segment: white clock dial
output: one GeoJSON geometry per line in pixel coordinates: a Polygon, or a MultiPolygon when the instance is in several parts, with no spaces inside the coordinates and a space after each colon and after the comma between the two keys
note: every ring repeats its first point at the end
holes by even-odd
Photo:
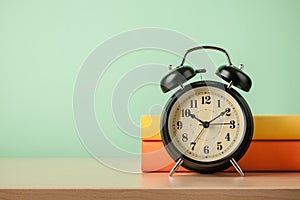
{"type": "Polygon", "coordinates": [[[239,104],[231,95],[220,89],[215,87],[198,87],[187,92],[180,96],[171,108],[168,123],[169,134],[174,145],[180,152],[190,159],[202,162],[211,162],[223,159],[228,157],[236,151],[242,143],[245,133],[245,117],[239,104]]]}

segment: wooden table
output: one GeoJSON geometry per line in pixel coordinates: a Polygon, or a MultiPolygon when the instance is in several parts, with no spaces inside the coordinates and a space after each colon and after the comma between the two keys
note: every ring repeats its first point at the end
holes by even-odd
{"type": "Polygon", "coordinates": [[[132,174],[120,172],[106,167],[101,164],[97,161],[91,158],[0,158],[0,199],[24,199],[26,200],[45,199],[63,200],[92,199],[177,199],[191,200],[198,199],[256,199],[300,199],[300,172],[245,173],[245,177],[241,177],[236,173],[231,173],[225,172],[209,175],[190,173],[176,173],[171,179],[167,173],[148,173],[132,174]]]}

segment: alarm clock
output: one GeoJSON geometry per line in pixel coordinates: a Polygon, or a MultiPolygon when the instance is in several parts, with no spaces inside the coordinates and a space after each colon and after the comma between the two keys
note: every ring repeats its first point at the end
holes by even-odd
{"type": "Polygon", "coordinates": [[[253,117],[250,109],[245,99],[232,87],[235,87],[247,92],[250,90],[252,83],[250,77],[243,72],[244,65],[241,64],[239,68],[233,65],[228,53],[223,48],[212,46],[199,46],[188,50],[185,54],[180,65],[174,69],[161,79],[161,89],[165,93],[179,87],[169,100],[163,110],[161,118],[161,135],[164,146],[171,157],[176,163],[168,175],[172,176],[178,167],[181,166],[189,170],[202,173],[213,173],[224,170],[233,165],[240,175],[243,176],[243,172],[237,163],[243,156],[246,152],[251,142],[253,134],[253,117]],[[228,64],[220,67],[216,70],[216,75],[228,83],[225,83],[209,80],[201,80],[188,84],[184,84],[189,80],[198,74],[205,73],[206,69],[195,69],[190,66],[184,65],[187,55],[193,51],[206,49],[219,51],[225,54],[227,58],[228,64]]]}

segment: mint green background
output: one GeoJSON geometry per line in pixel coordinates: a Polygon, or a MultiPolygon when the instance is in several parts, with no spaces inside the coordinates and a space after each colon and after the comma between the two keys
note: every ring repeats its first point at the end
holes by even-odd
{"type": "MultiPolygon", "coordinates": [[[[187,1],[183,2],[167,0],[141,1],[60,1],[56,0],[48,1],[11,1],[0,1],[0,156],[5,157],[85,157],[89,155],[81,143],[77,134],[73,120],[72,103],[72,97],[73,87],[78,73],[83,62],[96,47],[109,38],[121,32],[143,27],[159,27],[175,30],[192,38],[202,44],[212,44],[221,46],[227,49],[236,63],[242,62],[247,66],[246,70],[253,80],[253,87],[250,93],[242,93],[250,105],[254,114],[300,114],[299,76],[300,28],[299,24],[300,14],[300,1],[232,1],[187,1]]],[[[147,104],[138,104],[134,108],[130,105],[133,122],[138,123],[140,114],[148,113],[148,106],[156,100],[149,100],[147,94],[154,97],[161,95],[157,88],[150,86],[138,91],[134,97],[136,102],[147,99],[147,104]]],[[[159,54],[159,52],[145,51],[146,55],[141,56],[142,52],[124,58],[125,65],[140,64],[151,61],[156,62],[177,63],[179,59],[168,55],[159,54]]],[[[127,147],[134,151],[138,151],[139,143],[127,147]]],[[[158,103],[165,101],[168,97],[162,97],[158,103]]],[[[112,124],[110,129],[118,131],[112,124]]],[[[125,146],[130,144],[121,144],[125,146]]]]}

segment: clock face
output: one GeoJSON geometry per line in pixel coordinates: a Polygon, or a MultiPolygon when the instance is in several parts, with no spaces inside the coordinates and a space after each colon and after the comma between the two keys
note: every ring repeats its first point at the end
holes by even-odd
{"type": "Polygon", "coordinates": [[[223,89],[207,86],[192,88],[181,95],[170,108],[168,115],[167,126],[169,137],[176,150],[189,159],[201,162],[212,162],[224,159],[232,155],[240,146],[245,136],[246,128],[246,119],[242,108],[235,98],[223,89]]]}

